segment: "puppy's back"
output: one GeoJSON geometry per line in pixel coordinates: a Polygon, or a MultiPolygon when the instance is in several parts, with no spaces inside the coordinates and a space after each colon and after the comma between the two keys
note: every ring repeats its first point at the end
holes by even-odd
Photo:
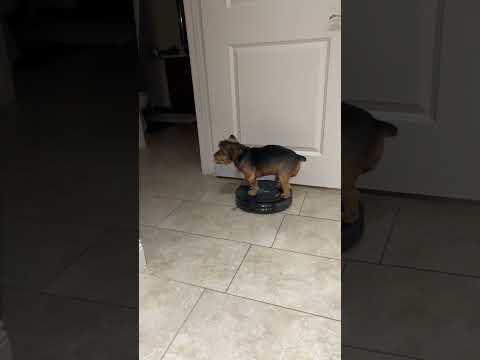
{"type": "Polygon", "coordinates": [[[360,152],[360,153],[370,145],[372,141],[376,141],[377,136],[397,136],[397,128],[393,125],[376,119],[367,111],[346,103],[342,103],[342,118],[341,122],[342,126],[342,153],[356,152],[360,152]]]}
{"type": "Polygon", "coordinates": [[[306,158],[303,156],[298,154],[292,150],[282,146],[276,145],[266,145],[266,146],[255,148],[251,148],[252,154],[251,159],[253,163],[257,166],[266,167],[270,167],[278,165],[280,163],[285,163],[290,166],[294,166],[300,161],[306,161],[306,158]]]}

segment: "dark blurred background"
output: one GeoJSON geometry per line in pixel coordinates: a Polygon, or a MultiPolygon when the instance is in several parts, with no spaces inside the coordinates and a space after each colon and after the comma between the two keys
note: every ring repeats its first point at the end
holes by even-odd
{"type": "Polygon", "coordinates": [[[138,91],[136,30],[133,3],[129,0],[7,1],[0,4],[1,43],[0,72],[1,216],[0,220],[2,309],[1,316],[10,339],[15,359],[134,359],[138,357],[137,323],[138,313],[138,91]]]}

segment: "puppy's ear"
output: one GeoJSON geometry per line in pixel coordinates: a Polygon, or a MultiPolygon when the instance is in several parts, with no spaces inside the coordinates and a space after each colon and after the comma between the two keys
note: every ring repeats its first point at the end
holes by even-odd
{"type": "Polygon", "coordinates": [[[234,142],[238,142],[237,138],[232,134],[232,136],[231,134],[228,140],[234,142]]]}
{"type": "Polygon", "coordinates": [[[229,140],[225,140],[220,143],[220,148],[221,150],[226,156],[229,160],[234,161],[238,155],[238,149],[239,145],[238,142],[234,142],[229,140]]]}

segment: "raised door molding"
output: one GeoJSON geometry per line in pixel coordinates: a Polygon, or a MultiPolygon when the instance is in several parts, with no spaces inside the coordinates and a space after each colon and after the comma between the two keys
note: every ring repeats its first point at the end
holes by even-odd
{"type": "Polygon", "coordinates": [[[347,45],[343,50],[342,67],[343,99],[366,109],[383,120],[394,122],[412,122],[422,125],[434,125],[437,119],[438,92],[441,66],[440,62],[442,47],[442,34],[445,0],[406,0],[399,2],[386,2],[382,0],[371,0],[368,7],[362,6],[361,2],[349,2],[346,23],[353,22],[354,26],[344,26],[343,35],[347,45]]]}

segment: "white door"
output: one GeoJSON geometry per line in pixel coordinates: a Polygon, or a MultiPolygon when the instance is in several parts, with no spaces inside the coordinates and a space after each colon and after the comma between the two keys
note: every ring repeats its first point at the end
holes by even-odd
{"type": "MultiPolygon", "coordinates": [[[[341,117],[340,105],[341,87],[341,38],[339,17],[334,16],[341,14],[341,0],[199,0],[201,18],[202,44],[204,48],[211,134],[211,147],[214,152],[219,142],[233,133],[244,145],[253,146],[276,144],[286,146],[307,157],[307,162],[302,164],[302,169],[291,183],[336,188],[340,188],[341,178],[341,117]]],[[[239,176],[232,166],[215,165],[215,173],[220,176],[239,176]]],[[[196,15],[190,13],[192,0],[186,2],[187,17],[196,15]]],[[[214,163],[210,153],[209,158],[202,154],[202,162],[214,163]]],[[[189,42],[196,41],[194,36],[189,36],[189,42]]],[[[200,46],[196,42],[193,47],[200,46]]]]}
{"type": "Polygon", "coordinates": [[[417,0],[392,1],[376,0],[344,0],[343,7],[345,11],[343,33],[342,96],[372,112],[377,118],[396,124],[399,129],[398,137],[386,140],[384,156],[377,169],[362,178],[359,185],[367,188],[398,192],[480,200],[480,169],[478,165],[480,122],[478,99],[480,92],[479,47],[474,34],[480,33],[480,23],[478,19],[480,3],[473,1],[417,0]]]}

